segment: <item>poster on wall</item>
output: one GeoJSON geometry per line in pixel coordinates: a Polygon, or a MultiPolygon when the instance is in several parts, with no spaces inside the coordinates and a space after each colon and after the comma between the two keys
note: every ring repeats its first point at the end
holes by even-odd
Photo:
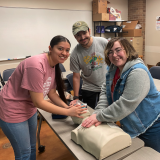
{"type": "Polygon", "coordinates": [[[160,30],[160,16],[157,16],[156,19],[156,30],[160,30]]]}

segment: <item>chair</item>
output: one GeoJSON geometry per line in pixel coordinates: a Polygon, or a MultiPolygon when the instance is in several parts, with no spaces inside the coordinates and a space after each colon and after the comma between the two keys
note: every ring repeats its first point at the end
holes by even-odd
{"type": "MultiPolygon", "coordinates": [[[[66,76],[72,88],[73,91],[73,73],[71,73],[66,76]]],[[[81,93],[81,89],[83,81],[81,77],[80,80],[80,84],[79,93],[80,97],[82,94],[81,93]]]]}
{"type": "Polygon", "coordinates": [[[7,69],[3,71],[3,79],[4,81],[8,81],[9,78],[12,74],[16,68],[10,68],[12,69],[7,69]]]}
{"type": "Polygon", "coordinates": [[[149,70],[153,78],[158,79],[160,79],[160,66],[154,66],[149,69],[149,70]]]}
{"type": "Polygon", "coordinates": [[[5,85],[5,83],[1,75],[1,72],[0,75],[0,81],[3,86],[5,85]]]}
{"type": "Polygon", "coordinates": [[[64,64],[59,63],[59,65],[61,72],[66,72],[66,70],[64,66],[62,65],[64,64]]]}
{"type": "Polygon", "coordinates": [[[148,69],[149,69],[154,66],[156,65],[153,65],[147,64],[148,69]]]}

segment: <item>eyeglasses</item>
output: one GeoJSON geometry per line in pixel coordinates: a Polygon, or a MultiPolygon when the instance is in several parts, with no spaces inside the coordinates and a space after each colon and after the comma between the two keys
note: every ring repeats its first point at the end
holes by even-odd
{"type": "Polygon", "coordinates": [[[117,55],[118,55],[123,51],[121,50],[125,50],[122,48],[118,48],[114,50],[115,51],[111,50],[109,51],[107,56],[110,57],[111,57],[115,54],[114,53],[117,55]]]}

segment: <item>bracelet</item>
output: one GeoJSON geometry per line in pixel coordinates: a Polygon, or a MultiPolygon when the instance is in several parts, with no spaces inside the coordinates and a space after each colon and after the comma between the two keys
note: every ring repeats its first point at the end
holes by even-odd
{"type": "Polygon", "coordinates": [[[78,99],[79,99],[79,96],[75,96],[74,95],[73,100],[78,99]]]}

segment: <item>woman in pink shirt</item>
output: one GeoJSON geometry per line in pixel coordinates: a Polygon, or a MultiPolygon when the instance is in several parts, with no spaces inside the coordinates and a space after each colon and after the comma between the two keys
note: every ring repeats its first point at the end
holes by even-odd
{"type": "Polygon", "coordinates": [[[36,140],[37,118],[37,108],[39,108],[52,113],[57,114],[71,116],[81,117],[80,114],[84,113],[86,109],[82,109],[80,105],[69,107],[66,103],[66,99],[64,93],[64,86],[63,82],[61,78],[61,72],[59,67],[59,63],[63,63],[69,56],[70,47],[71,45],[68,39],[62,36],[56,36],[51,40],[48,53],[45,53],[28,58],[21,62],[15,70],[4,87],[0,94],[0,125],[3,131],[6,135],[10,141],[14,150],[16,160],[36,160],[36,140]],[[47,95],[53,103],[49,102],[43,99],[47,95]],[[55,92],[57,88],[59,95],[55,92]]]}

